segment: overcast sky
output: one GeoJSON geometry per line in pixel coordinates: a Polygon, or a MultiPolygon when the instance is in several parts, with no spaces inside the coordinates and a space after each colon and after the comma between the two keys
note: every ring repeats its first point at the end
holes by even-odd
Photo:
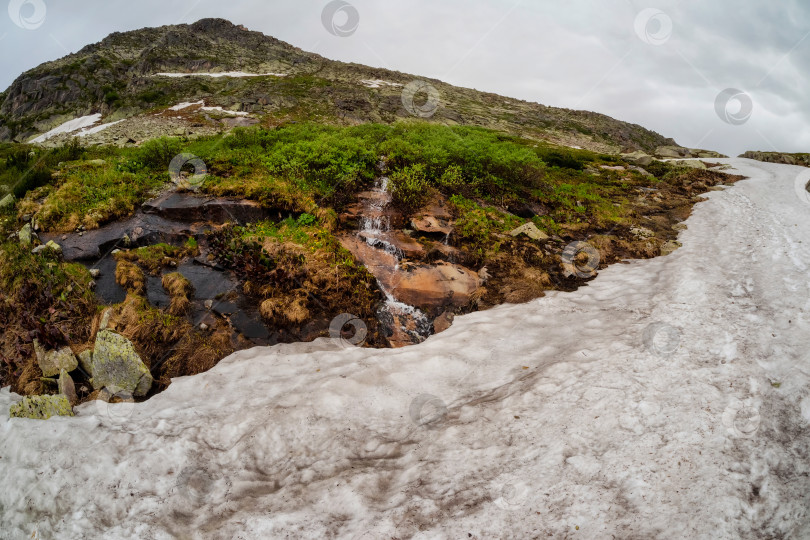
{"type": "Polygon", "coordinates": [[[642,125],[677,140],[683,146],[714,149],[734,156],[748,149],[810,152],[810,99],[806,98],[810,82],[810,2],[806,0],[714,0],[710,1],[600,0],[348,0],[350,7],[338,11],[332,20],[347,36],[335,36],[324,24],[322,14],[329,0],[138,0],[10,0],[7,17],[0,14],[0,45],[3,49],[0,84],[4,89],[23,71],[98,41],[111,32],[170,24],[189,23],[205,17],[222,17],[330,58],[389,68],[554,106],[591,110],[642,125]],[[354,13],[360,20],[354,29],[354,13]]]}

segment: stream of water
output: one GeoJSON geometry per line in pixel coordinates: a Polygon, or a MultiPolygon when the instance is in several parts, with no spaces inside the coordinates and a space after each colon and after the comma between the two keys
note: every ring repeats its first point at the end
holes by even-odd
{"type": "Polygon", "coordinates": [[[417,308],[399,301],[394,296],[391,285],[396,283],[400,271],[399,262],[403,257],[402,251],[396,246],[391,233],[391,219],[387,211],[392,199],[388,188],[389,178],[384,176],[377,179],[363,214],[360,218],[357,236],[371,247],[383,251],[391,256],[389,264],[376,264],[364,261],[370,272],[377,278],[377,282],[386,299],[379,311],[378,316],[383,324],[392,330],[393,334],[389,339],[392,345],[399,346],[424,341],[431,333],[432,323],[429,317],[417,308]]]}

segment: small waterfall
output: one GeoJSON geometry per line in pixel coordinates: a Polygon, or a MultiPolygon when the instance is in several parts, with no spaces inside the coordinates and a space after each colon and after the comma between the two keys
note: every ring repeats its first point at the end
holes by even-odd
{"type": "MultiPolygon", "coordinates": [[[[403,253],[388,240],[391,229],[390,216],[386,214],[386,210],[391,201],[391,196],[388,190],[389,178],[384,176],[376,180],[374,188],[370,191],[376,194],[369,202],[365,212],[359,221],[360,229],[357,234],[359,238],[372,247],[383,251],[394,256],[397,261],[403,259],[403,253]]],[[[421,342],[431,333],[432,324],[429,318],[419,309],[399,301],[394,296],[383,284],[379,278],[376,282],[387,299],[378,314],[382,323],[391,327],[395,335],[404,333],[414,341],[421,342]]],[[[370,273],[377,275],[381,272],[399,272],[399,262],[392,268],[369,268],[370,273]]]]}

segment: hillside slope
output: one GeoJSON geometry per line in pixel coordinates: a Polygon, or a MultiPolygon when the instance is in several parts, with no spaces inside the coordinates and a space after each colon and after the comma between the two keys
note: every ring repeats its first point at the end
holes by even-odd
{"type": "MultiPolygon", "coordinates": [[[[206,100],[207,104],[281,120],[310,120],[348,124],[371,122],[389,123],[412,116],[402,104],[403,87],[418,77],[398,72],[330,60],[221,19],[204,19],[190,25],[173,25],[114,34],[64,58],[41,65],[19,76],[0,97],[0,141],[24,142],[71,119],[100,113],[106,122],[120,120],[189,100],[206,100]],[[266,75],[257,77],[167,77],[159,73],[211,73],[238,72],[266,75]]],[[[642,150],[652,153],[657,147],[675,145],[674,141],[637,125],[622,122],[598,113],[555,108],[428,80],[439,92],[440,104],[432,118],[434,122],[488,127],[530,138],[606,152],[642,150]]]]}

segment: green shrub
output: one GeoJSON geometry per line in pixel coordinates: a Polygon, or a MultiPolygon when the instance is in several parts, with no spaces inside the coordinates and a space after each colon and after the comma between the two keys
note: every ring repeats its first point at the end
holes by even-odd
{"type": "Polygon", "coordinates": [[[145,165],[154,169],[163,169],[167,170],[173,158],[181,152],[182,148],[179,140],[167,137],[162,137],[145,142],[141,147],[139,153],[139,158],[145,165]]]}
{"type": "Polygon", "coordinates": [[[428,195],[428,184],[425,172],[425,167],[419,163],[394,172],[390,176],[390,189],[392,196],[393,203],[404,210],[409,212],[414,211],[424,204],[428,195]]]}

